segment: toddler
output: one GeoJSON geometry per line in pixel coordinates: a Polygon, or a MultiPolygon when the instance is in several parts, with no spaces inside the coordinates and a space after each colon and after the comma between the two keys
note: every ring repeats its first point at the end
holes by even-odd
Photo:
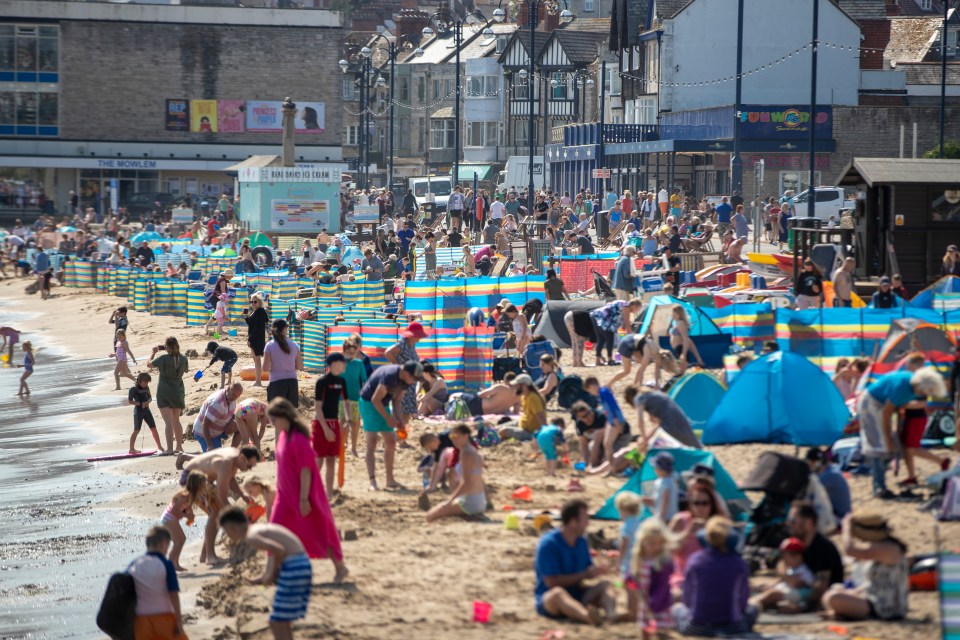
{"type": "Polygon", "coordinates": [[[648,518],[638,529],[634,546],[633,573],[627,581],[627,587],[635,590],[637,606],[637,623],[644,640],[661,637],[675,626],[670,612],[671,602],[670,577],[673,572],[673,565],[670,554],[670,538],[664,524],[656,518],[648,518]]]}
{"type": "MultiPolygon", "coordinates": [[[[262,498],[263,502],[263,514],[267,522],[271,516],[276,493],[273,486],[257,476],[253,476],[245,480],[243,487],[244,491],[252,498],[257,499],[262,498]]],[[[251,508],[260,506],[257,504],[247,508],[247,513],[251,522],[256,522],[258,518],[251,517],[251,508]]]]}
{"type": "Polygon", "coordinates": [[[752,600],[753,604],[761,610],[765,609],[778,608],[785,612],[792,611],[797,612],[802,611],[809,597],[814,580],[812,572],[803,562],[803,554],[805,547],[803,541],[795,537],[791,537],[784,540],[780,546],[782,562],[779,571],[781,580],[752,600]]]}
{"type": "Polygon", "coordinates": [[[19,384],[19,390],[17,396],[30,396],[30,390],[26,381],[33,373],[35,361],[35,357],[31,341],[24,341],[21,346],[24,353],[24,357],[23,364],[18,366],[23,368],[24,372],[21,376],[19,384]]]}
{"type": "Polygon", "coordinates": [[[157,451],[162,451],[163,447],[160,442],[155,421],[149,408],[152,397],[149,387],[151,377],[149,373],[143,372],[136,377],[136,385],[128,391],[128,403],[134,407],[134,425],[129,444],[129,454],[140,453],[135,448],[136,439],[140,432],[143,422],[147,423],[157,447],[157,451]]]}
{"type": "Polygon", "coordinates": [[[218,301],[212,318],[216,321],[218,328],[217,333],[222,336],[224,335],[224,325],[229,319],[229,311],[228,307],[230,298],[228,293],[221,293],[218,297],[218,301]]]}
{"type": "Polygon", "coordinates": [[[197,504],[201,494],[207,487],[207,476],[201,472],[193,471],[188,474],[185,484],[173,497],[161,516],[160,523],[171,533],[172,545],[168,558],[178,572],[187,570],[180,565],[179,558],[185,543],[185,534],[180,524],[180,520],[187,517],[186,526],[192,526],[195,517],[193,506],[197,504]]]}
{"type": "Polygon", "coordinates": [[[558,445],[566,456],[565,438],[563,432],[565,421],[561,418],[556,418],[548,425],[543,426],[537,431],[536,438],[536,443],[540,450],[544,455],[547,475],[551,477],[555,477],[559,458],[558,445]]]}
{"type": "MultiPolygon", "coordinates": [[[[641,507],[640,496],[630,491],[622,491],[615,497],[615,504],[622,520],[619,545],[620,555],[620,569],[625,586],[633,574],[632,567],[636,535],[641,521],[640,515],[641,507]]],[[[636,620],[638,611],[636,590],[627,588],[628,620],[636,620]]]]}
{"type": "Polygon", "coordinates": [[[657,478],[654,484],[654,497],[644,497],[643,501],[646,506],[650,507],[654,517],[658,518],[663,523],[669,523],[678,510],[678,488],[674,468],[674,457],[669,453],[662,451],[651,459],[657,478]]]}

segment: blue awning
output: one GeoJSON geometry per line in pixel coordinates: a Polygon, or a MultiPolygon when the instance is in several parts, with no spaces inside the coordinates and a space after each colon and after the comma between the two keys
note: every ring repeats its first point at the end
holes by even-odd
{"type": "MultiPolygon", "coordinates": [[[[604,152],[605,157],[619,155],[678,152],[697,153],[728,153],[734,150],[733,140],[658,140],[645,142],[617,143],[605,145],[604,152]]],[[[741,151],[745,153],[809,153],[809,140],[741,140],[741,151]]],[[[833,153],[837,147],[834,139],[822,140],[816,141],[816,152],[821,153],[833,153]]]]}

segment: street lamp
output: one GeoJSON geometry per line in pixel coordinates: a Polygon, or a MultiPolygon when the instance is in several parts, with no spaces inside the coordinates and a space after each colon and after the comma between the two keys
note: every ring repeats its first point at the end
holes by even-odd
{"type": "MultiPolygon", "coordinates": [[[[575,92],[579,92],[580,106],[580,115],[579,120],[582,124],[586,118],[586,88],[594,86],[595,82],[589,72],[583,69],[579,69],[573,75],[575,86],[575,92]]],[[[574,95],[575,103],[577,100],[578,96],[574,95]]]]}
{"type": "MultiPolygon", "coordinates": [[[[370,55],[375,55],[377,51],[384,52],[390,64],[389,115],[389,136],[388,189],[393,192],[395,153],[394,149],[395,139],[395,119],[394,115],[395,101],[395,79],[396,75],[395,68],[396,62],[401,52],[408,52],[412,50],[415,56],[419,58],[424,55],[423,49],[419,47],[419,39],[409,35],[402,35],[391,41],[382,34],[378,33],[371,42],[374,46],[374,51],[370,55]]],[[[381,74],[376,81],[377,88],[383,88],[386,84],[381,74]]]]}
{"type": "Polygon", "coordinates": [[[372,50],[368,47],[351,46],[346,49],[344,58],[338,63],[343,73],[348,73],[355,65],[359,65],[359,69],[354,72],[358,80],[360,89],[360,110],[359,115],[357,187],[362,188],[368,181],[368,154],[367,143],[370,118],[368,102],[369,98],[369,84],[375,84],[375,80],[371,76],[371,60],[372,50]]]}
{"type": "MultiPolygon", "coordinates": [[[[455,91],[454,128],[455,142],[453,166],[453,183],[456,187],[459,183],[459,171],[461,143],[461,104],[462,88],[460,80],[460,55],[463,42],[463,25],[468,25],[475,30],[482,24],[486,24],[487,20],[480,11],[476,10],[466,14],[462,19],[441,2],[437,11],[429,19],[432,26],[423,27],[422,33],[426,38],[435,34],[442,36],[452,32],[454,38],[455,58],[455,91]]],[[[486,27],[484,33],[493,33],[490,28],[486,27]]]]}
{"type": "MultiPolygon", "coordinates": [[[[534,108],[535,104],[533,86],[535,71],[536,45],[535,35],[536,27],[539,22],[539,10],[542,5],[547,15],[559,15],[560,23],[569,24],[576,17],[567,7],[567,0],[562,0],[564,8],[560,11],[560,3],[556,0],[517,0],[517,4],[524,3],[528,9],[529,49],[529,70],[521,69],[518,74],[521,80],[526,80],[527,84],[528,104],[528,164],[528,187],[527,204],[529,208],[528,215],[532,212],[535,187],[534,181],[535,125],[534,108]]],[[[493,13],[494,19],[498,22],[503,22],[506,18],[506,14],[502,7],[503,0],[499,1],[498,7],[493,13]]]]}

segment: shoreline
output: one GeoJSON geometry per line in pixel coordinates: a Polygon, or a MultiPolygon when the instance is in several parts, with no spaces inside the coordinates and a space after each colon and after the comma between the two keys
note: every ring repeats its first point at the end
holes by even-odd
{"type": "MultiPolygon", "coordinates": [[[[584,498],[597,509],[625,480],[589,477],[581,494],[566,494],[567,470],[552,478],[545,477],[542,464],[528,461],[529,448],[513,442],[484,450],[488,495],[496,507],[485,522],[450,521],[427,526],[416,502],[421,479],[415,470],[423,452],[415,445],[418,434],[443,428],[415,420],[411,448],[397,451],[396,477],[409,490],[369,492],[363,458],[347,457],[346,484],[332,504],[337,526],[343,535],[344,558],[351,574],[345,586],[329,584],[334,569],[329,561],[313,560],[314,584],[308,617],[294,626],[298,636],[367,639],[414,636],[525,640],[559,627],[580,640],[636,635],[634,625],[613,625],[594,630],[540,618],[533,610],[533,554],[538,538],[503,528],[505,504],[530,513],[556,508],[570,497],[584,498]],[[490,625],[471,623],[473,601],[491,602],[495,607],[490,625]],[[531,502],[514,502],[510,493],[524,484],[535,494],[531,502]]],[[[181,576],[181,598],[187,632],[192,640],[246,638],[265,640],[271,636],[267,624],[273,589],[244,585],[240,571],[251,572],[250,564],[213,569],[197,565],[204,520],[202,514],[188,533],[182,561],[189,571],[181,576]]],[[[95,559],[113,573],[142,552],[142,537],[148,525],[157,520],[175,490],[177,475],[172,457],[148,457],[96,464],[93,469],[122,489],[94,507],[91,519],[105,531],[128,530],[127,545],[95,559]]],[[[66,345],[80,359],[105,360],[110,332],[106,321],[112,309],[127,301],[85,289],[54,288],[54,298],[45,302],[22,293],[22,280],[0,281],[0,295],[13,300],[18,312],[41,314],[18,329],[49,332],[49,344],[66,345]]],[[[114,392],[110,373],[86,390],[94,397],[117,398],[117,405],[71,416],[95,442],[76,447],[86,456],[127,450],[132,418],[125,401],[127,380],[114,392]]],[[[896,532],[905,534],[912,554],[933,551],[935,526],[944,541],[960,533],[959,523],[935,523],[931,515],[917,512],[914,505],[881,503],[869,497],[869,480],[855,477],[850,483],[858,508],[889,510],[896,532]]],[[[202,350],[207,341],[201,327],[184,327],[182,317],[150,315],[130,310],[130,344],[140,363],[166,335],[177,335],[183,350],[202,350]]],[[[932,638],[939,627],[938,593],[912,594],[909,621],[896,626],[874,621],[846,624],[852,635],[879,638],[924,634],[932,638]]],[[[771,450],[793,455],[793,446],[739,445],[709,449],[736,480],[744,480],[760,452],[771,450]]],[[[218,376],[208,374],[201,384],[185,378],[188,408],[182,420],[186,431],[218,376]]],[[[829,635],[824,622],[763,624],[758,631],[829,635]]],[[[106,581],[87,583],[88,618],[92,620],[106,581]]],[[[592,520],[590,531],[604,530],[607,538],[616,538],[620,522],[592,520]]],[[[224,341],[240,353],[239,368],[250,363],[243,336],[224,341]]],[[[275,480],[275,463],[261,463],[252,473],[270,482],[275,480]]],[[[301,398],[312,398],[312,375],[300,379],[301,398]]],[[[76,487],[80,500],[88,500],[97,487],[76,487]]],[[[602,373],[598,369],[563,367],[582,376],[602,373]]],[[[273,429],[267,429],[263,451],[273,450],[273,429]]],[[[265,389],[246,389],[244,397],[265,398],[265,389]]],[[[191,358],[190,372],[202,367],[198,358],[191,358]]],[[[383,477],[382,456],[378,451],[377,474],[383,477]]],[[[162,434],[163,424],[155,407],[151,408],[162,434]]],[[[188,440],[186,451],[196,452],[199,446],[188,440]]],[[[570,417],[552,409],[547,417],[570,417]]],[[[302,400],[301,413],[311,411],[302,400]]]]}

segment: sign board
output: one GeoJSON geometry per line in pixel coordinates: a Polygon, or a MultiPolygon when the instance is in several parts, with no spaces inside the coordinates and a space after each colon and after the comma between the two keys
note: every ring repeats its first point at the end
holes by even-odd
{"type": "MultiPolygon", "coordinates": [[[[246,101],[246,131],[251,132],[282,132],[282,101],[246,101]]],[[[294,121],[295,129],[300,132],[322,134],[325,129],[325,102],[296,102],[297,111],[294,121]]]]}
{"type": "Polygon", "coordinates": [[[356,224],[379,224],[380,215],[379,214],[379,205],[355,205],[353,213],[353,222],[356,224]]]}
{"type": "Polygon", "coordinates": [[[896,214],[895,217],[895,226],[903,226],[905,222],[905,216],[902,214],[896,214]]]}
{"type": "Polygon", "coordinates": [[[329,227],[330,209],[328,200],[311,200],[273,199],[271,203],[271,228],[275,231],[307,231],[315,233],[319,233],[321,229],[329,227]]]}
{"type": "Polygon", "coordinates": [[[172,210],[172,222],[178,224],[191,224],[194,220],[194,213],[193,209],[179,207],[172,210]]]}
{"type": "Polygon", "coordinates": [[[299,165],[295,167],[248,167],[240,169],[238,176],[239,182],[294,182],[313,183],[320,182],[341,184],[341,172],[339,168],[318,166],[299,165]]]}
{"type": "Polygon", "coordinates": [[[609,179],[611,176],[611,169],[594,169],[591,176],[595,179],[609,179]]]}
{"type": "MultiPolygon", "coordinates": [[[[744,105],[739,113],[741,137],[745,139],[805,139],[809,137],[810,128],[810,115],[809,106],[777,105],[744,105]]],[[[818,106],[816,110],[816,138],[821,139],[832,139],[832,106],[818,106]]]]}

